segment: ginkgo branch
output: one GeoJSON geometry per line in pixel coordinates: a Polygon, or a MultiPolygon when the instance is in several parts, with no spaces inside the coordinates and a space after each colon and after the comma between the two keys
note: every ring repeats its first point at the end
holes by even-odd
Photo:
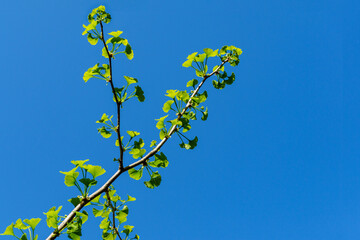
{"type": "MultiPolygon", "coordinates": [[[[125,167],[121,167],[108,179],[106,183],[92,194],[81,201],[70,213],[62,222],[54,232],[50,234],[46,240],[54,240],[59,236],[55,233],[61,232],[73,219],[79,211],[90,202],[101,194],[107,191],[110,186],[120,175],[129,170],[141,164],[144,164],[150,158],[156,154],[167,141],[171,136],[177,129],[177,125],[174,125],[170,130],[167,137],[163,138],[159,144],[151,151],[146,155],[139,160],[125,167]]],[[[218,73],[225,63],[229,62],[230,58],[227,58],[211,73],[203,77],[203,79],[194,91],[190,97],[184,109],[178,115],[177,119],[179,120],[187,110],[191,107],[191,103],[193,99],[199,91],[207,79],[214,75],[218,73]]],[[[122,145],[121,140],[120,135],[118,130],[119,143],[120,147],[122,145]]],[[[111,58],[109,54],[110,73],[111,73],[111,58]]],[[[118,125],[119,123],[120,112],[118,110],[118,125]]],[[[106,47],[106,43],[102,35],[102,40],[106,47]]],[[[101,31],[103,36],[103,29],[101,24],[101,31]]],[[[112,85],[111,77],[112,75],[110,74],[110,82],[112,85]]],[[[113,92],[115,94],[114,88],[112,84],[113,92]]],[[[122,150],[122,146],[120,149],[122,150]]]]}

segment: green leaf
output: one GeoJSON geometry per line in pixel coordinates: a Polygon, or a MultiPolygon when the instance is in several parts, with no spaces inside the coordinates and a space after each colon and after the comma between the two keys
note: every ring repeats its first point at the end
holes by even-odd
{"type": "Polygon", "coordinates": [[[190,130],[191,129],[191,125],[188,123],[190,122],[188,118],[185,118],[189,115],[182,115],[185,117],[181,118],[180,119],[181,123],[182,122],[183,131],[184,133],[190,130]]]}
{"type": "Polygon", "coordinates": [[[155,146],[157,142],[156,140],[152,140],[150,146],[151,147],[155,146]]]}
{"type": "Polygon", "coordinates": [[[137,233],[133,239],[139,240],[140,239],[139,234],[138,236],[137,233]]]}
{"type": "Polygon", "coordinates": [[[171,98],[175,98],[176,94],[177,94],[178,90],[167,90],[166,93],[168,93],[164,96],[167,96],[171,98]]]}
{"type": "Polygon", "coordinates": [[[134,227],[135,226],[126,225],[124,226],[124,230],[120,232],[127,234],[125,235],[129,235],[132,231],[132,230],[134,227]]]}
{"type": "Polygon", "coordinates": [[[187,83],[186,87],[195,87],[198,82],[198,80],[197,79],[193,79],[188,82],[187,83]]]}
{"type": "Polygon", "coordinates": [[[196,55],[197,55],[198,52],[195,52],[193,53],[189,55],[188,55],[187,59],[191,59],[194,60],[196,55]]]}
{"type": "Polygon", "coordinates": [[[83,26],[85,29],[82,34],[83,35],[84,35],[89,32],[89,31],[94,30],[96,29],[97,23],[96,21],[93,21],[91,22],[87,25],[83,25],[83,26]]]}
{"type": "Polygon", "coordinates": [[[192,62],[195,61],[193,59],[189,59],[185,61],[182,65],[182,66],[188,68],[186,67],[191,67],[192,66],[192,62]]]}
{"type": "Polygon", "coordinates": [[[98,41],[98,37],[94,36],[90,33],[88,33],[87,38],[88,42],[92,45],[96,45],[98,41]]]}
{"type": "Polygon", "coordinates": [[[99,200],[101,196],[101,194],[99,195],[92,200],[91,202],[95,203],[99,203],[99,200]]]}
{"type": "Polygon", "coordinates": [[[184,148],[188,150],[190,149],[194,149],[197,145],[198,139],[196,136],[194,139],[189,141],[187,144],[183,143],[180,144],[180,147],[184,148]]]}
{"type": "Polygon", "coordinates": [[[97,217],[102,216],[102,215],[104,211],[105,210],[98,210],[95,208],[93,208],[92,211],[94,216],[97,217]]]}
{"type": "Polygon", "coordinates": [[[142,167],[138,170],[137,170],[133,168],[128,170],[129,176],[134,179],[136,180],[140,180],[143,174],[143,167],[142,167]]]}
{"type": "MultiPolygon", "coordinates": [[[[119,141],[118,138],[115,142],[115,146],[119,146],[119,141]]],[[[123,135],[121,138],[121,141],[123,141],[123,135]]]]}
{"type": "Polygon", "coordinates": [[[228,85],[231,85],[235,80],[235,74],[233,73],[232,72],[231,76],[227,77],[229,78],[223,81],[228,85]]]}
{"type": "Polygon", "coordinates": [[[108,121],[112,121],[111,120],[113,116],[113,115],[109,117],[109,115],[108,115],[105,113],[104,113],[101,118],[100,120],[96,121],[96,123],[104,123],[108,121]]]}
{"type": "Polygon", "coordinates": [[[52,207],[47,213],[43,213],[47,216],[47,223],[48,227],[57,228],[58,224],[58,214],[62,208],[62,206],[58,206],[60,207],[56,210],[56,207],[52,207]]]}
{"type": "Polygon", "coordinates": [[[116,233],[109,233],[105,232],[107,233],[103,233],[102,239],[105,240],[115,240],[117,236],[116,233]]]}
{"type": "Polygon", "coordinates": [[[94,179],[84,178],[80,179],[79,181],[85,185],[87,187],[91,186],[95,186],[97,183],[98,182],[94,179]]]}
{"type": "Polygon", "coordinates": [[[73,198],[72,198],[68,200],[69,202],[73,204],[74,208],[75,207],[82,201],[77,197],[73,198]]]}
{"type": "Polygon", "coordinates": [[[167,158],[164,153],[161,152],[160,154],[155,154],[155,160],[151,162],[148,162],[149,166],[154,167],[160,167],[165,168],[167,167],[169,163],[167,159],[167,158]]]}
{"type": "Polygon", "coordinates": [[[166,117],[167,119],[168,115],[165,116],[160,118],[161,119],[155,119],[158,121],[156,125],[157,128],[160,129],[164,128],[165,126],[164,121],[166,117]]]}
{"type": "Polygon", "coordinates": [[[182,125],[182,121],[181,121],[177,119],[173,119],[175,120],[170,120],[170,122],[172,126],[176,125],[181,126],[182,125]]]}
{"type": "Polygon", "coordinates": [[[177,99],[186,103],[189,99],[190,97],[188,93],[184,90],[185,91],[181,91],[177,92],[176,97],[177,99]]]}
{"type": "Polygon", "coordinates": [[[207,57],[213,57],[217,56],[218,52],[218,49],[214,50],[213,50],[209,48],[204,48],[206,49],[203,49],[207,57]]]}
{"type": "Polygon", "coordinates": [[[100,128],[98,128],[98,132],[102,135],[102,137],[106,138],[110,138],[112,134],[111,132],[107,130],[105,126],[104,126],[100,128]]]}
{"type": "Polygon", "coordinates": [[[208,108],[206,108],[206,109],[203,113],[202,111],[203,116],[200,118],[204,121],[207,120],[208,116],[208,108]]]}
{"type": "Polygon", "coordinates": [[[163,111],[166,113],[171,109],[171,105],[175,102],[172,100],[168,100],[168,101],[164,103],[163,107],[163,111]]]}
{"type": "Polygon", "coordinates": [[[1,235],[6,235],[15,236],[13,229],[15,224],[13,222],[12,224],[8,226],[4,232],[5,233],[0,234],[1,235]]]}
{"type": "Polygon", "coordinates": [[[83,167],[95,178],[102,175],[106,172],[105,169],[104,169],[100,166],[87,165],[83,167]]]}
{"type": "Polygon", "coordinates": [[[127,131],[127,134],[132,138],[136,137],[136,136],[140,135],[140,133],[135,131],[127,131]]]}
{"type": "Polygon", "coordinates": [[[152,189],[159,186],[161,182],[161,176],[157,171],[152,173],[150,181],[145,181],[144,183],[147,187],[152,189]]]}
{"type": "Polygon", "coordinates": [[[161,140],[165,138],[166,136],[167,138],[167,132],[163,129],[162,128],[159,134],[159,136],[161,140]]]}
{"type": "Polygon", "coordinates": [[[18,219],[15,224],[14,227],[15,228],[23,230],[30,228],[30,226],[25,225],[22,221],[21,219],[18,219]]]}
{"type": "Polygon", "coordinates": [[[194,60],[197,62],[204,62],[207,56],[204,52],[203,54],[200,54],[196,56],[194,60]]]}
{"type": "Polygon", "coordinates": [[[133,50],[132,49],[130,45],[131,44],[127,44],[125,50],[125,54],[129,60],[132,60],[134,56],[133,50]]]}
{"type": "Polygon", "coordinates": [[[146,152],[146,150],[144,149],[135,148],[133,149],[128,153],[132,154],[134,159],[137,159],[143,156],[146,152]]]}
{"type": "Polygon", "coordinates": [[[77,216],[81,217],[81,221],[83,225],[88,219],[88,213],[85,211],[82,212],[76,212],[76,216],[77,216]]]}
{"type": "Polygon", "coordinates": [[[80,167],[81,169],[84,164],[85,163],[90,160],[88,159],[84,160],[72,160],[71,163],[74,164],[74,165],[80,167]]]}
{"type": "Polygon", "coordinates": [[[127,85],[134,84],[132,83],[136,83],[139,81],[137,79],[132,77],[124,76],[125,80],[127,81],[127,85]]]}
{"type": "Polygon", "coordinates": [[[125,205],[122,210],[120,210],[118,214],[117,213],[116,217],[119,221],[120,224],[126,222],[127,220],[128,213],[129,211],[127,206],[125,205]]]}
{"type": "Polygon", "coordinates": [[[24,219],[24,222],[29,225],[32,229],[33,230],[35,230],[36,226],[38,225],[41,220],[40,218],[33,218],[31,219],[24,219]]]}
{"type": "Polygon", "coordinates": [[[140,102],[144,102],[145,98],[144,93],[140,86],[135,86],[135,95],[138,99],[140,102]]]}
{"type": "MultiPolygon", "coordinates": [[[[102,50],[102,56],[106,58],[110,58],[109,57],[108,53],[105,47],[103,47],[102,50]]],[[[111,53],[109,49],[109,55],[111,53]]]]}
{"type": "Polygon", "coordinates": [[[69,233],[68,236],[70,239],[75,240],[80,240],[81,239],[81,235],[80,237],[77,233],[69,233]]]}
{"type": "Polygon", "coordinates": [[[225,82],[224,81],[220,82],[220,81],[213,80],[212,82],[214,87],[217,89],[223,89],[225,86],[225,82]]]}
{"type": "Polygon", "coordinates": [[[196,75],[199,77],[204,77],[204,73],[203,72],[196,69],[196,75]]]}
{"type": "Polygon", "coordinates": [[[27,235],[25,233],[21,236],[20,240],[28,240],[27,235]]]}
{"type": "Polygon", "coordinates": [[[87,70],[84,74],[83,76],[83,80],[86,82],[95,75],[96,75],[100,72],[99,68],[99,64],[97,64],[87,70]]]}
{"type": "Polygon", "coordinates": [[[69,186],[74,186],[76,181],[77,176],[78,178],[79,172],[76,172],[76,171],[78,167],[73,168],[71,171],[67,172],[64,172],[60,171],[60,173],[65,174],[65,179],[64,181],[66,186],[71,187],[69,186]]]}
{"type": "Polygon", "coordinates": [[[100,229],[105,229],[106,231],[109,227],[110,225],[110,221],[109,223],[108,218],[104,218],[101,222],[99,226],[100,226],[100,229]]]}
{"type": "MultiPolygon", "coordinates": [[[[224,64],[218,71],[221,72],[223,72],[225,68],[224,64]]],[[[214,65],[213,71],[217,71],[215,70],[219,67],[217,64],[215,67],[214,65]]]]}
{"type": "Polygon", "coordinates": [[[122,31],[115,31],[117,32],[114,31],[109,33],[108,34],[114,37],[118,37],[124,32],[122,31]]]}
{"type": "Polygon", "coordinates": [[[140,138],[139,141],[135,141],[134,144],[134,148],[136,148],[140,149],[140,148],[144,147],[145,143],[144,143],[143,139],[140,138]]]}
{"type": "Polygon", "coordinates": [[[134,201],[137,199],[133,197],[132,197],[129,195],[127,195],[128,197],[127,201],[126,199],[127,202],[134,201]]]}

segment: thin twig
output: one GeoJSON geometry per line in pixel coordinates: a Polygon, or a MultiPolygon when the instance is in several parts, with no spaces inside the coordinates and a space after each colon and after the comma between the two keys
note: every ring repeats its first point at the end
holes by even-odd
{"type": "Polygon", "coordinates": [[[119,232],[118,233],[118,229],[116,227],[115,222],[115,218],[116,208],[112,205],[108,189],[107,187],[106,194],[107,198],[109,203],[109,205],[112,211],[113,215],[113,228],[118,236],[120,240],[122,240],[122,239],[119,232]]]}
{"type": "Polygon", "coordinates": [[[123,169],[123,154],[124,150],[122,144],[120,130],[120,112],[121,100],[119,101],[118,97],[115,91],[115,88],[113,83],[112,66],[112,53],[111,55],[109,51],[104,36],[103,25],[101,21],[100,20],[101,34],[101,39],[106,50],[108,57],[109,61],[109,65],[110,75],[109,80],[112,90],[115,100],[117,107],[117,126],[116,130],[119,144],[120,156],[119,160],[120,166],[121,167],[118,168],[123,169]]]}

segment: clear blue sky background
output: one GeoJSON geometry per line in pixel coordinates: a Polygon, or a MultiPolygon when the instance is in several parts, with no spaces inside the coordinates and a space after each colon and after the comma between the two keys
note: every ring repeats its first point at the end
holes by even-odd
{"type": "MultiPolygon", "coordinates": [[[[43,217],[39,232],[42,240],[51,232],[46,226],[43,213],[53,206],[64,205],[63,215],[69,212],[71,205],[65,201],[76,194],[75,190],[66,187],[58,170],[66,171],[71,168],[70,160],[87,159],[106,168],[107,174],[100,178],[101,183],[117,169],[111,160],[118,155],[112,141],[104,139],[97,133],[95,121],[104,113],[115,113],[109,87],[99,80],[92,80],[85,84],[82,79],[83,73],[88,67],[104,60],[99,53],[101,48],[90,46],[82,33],[88,12],[103,3],[113,15],[113,22],[105,27],[107,31],[122,30],[133,46],[135,57],[130,63],[122,56],[114,69],[115,79],[119,80],[125,75],[138,77],[146,95],[145,103],[132,102],[124,110],[122,124],[126,130],[138,130],[147,141],[159,137],[154,120],[162,115],[162,104],[167,100],[164,94],[167,89],[183,89],[187,81],[193,78],[193,72],[181,66],[187,55],[206,47],[217,48],[225,44],[233,44],[243,49],[242,61],[236,70],[237,78],[233,86],[217,91],[207,82],[209,115],[208,121],[196,123],[190,134],[199,136],[199,146],[193,151],[180,150],[177,137],[173,139],[163,148],[170,161],[169,168],[162,171],[163,181],[159,189],[150,190],[124,174],[115,184],[121,195],[130,194],[138,199],[130,205],[128,223],[135,226],[135,231],[145,240],[222,239],[259,240],[351,240],[360,238],[360,136],[359,132],[360,108],[359,58],[360,46],[359,3],[355,1],[296,0],[252,1],[227,0],[219,1],[208,0],[158,1],[143,0],[77,1],[11,0],[3,6],[0,45],[1,91],[0,178],[0,231],[18,218],[43,217]]],[[[90,221],[84,235],[86,240],[100,239],[97,219],[90,221]]]]}

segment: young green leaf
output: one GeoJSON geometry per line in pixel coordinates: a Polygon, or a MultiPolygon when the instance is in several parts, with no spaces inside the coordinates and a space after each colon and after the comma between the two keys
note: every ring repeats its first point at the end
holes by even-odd
{"type": "Polygon", "coordinates": [[[171,98],[175,98],[176,94],[177,94],[178,90],[167,90],[166,93],[168,93],[164,96],[167,96],[171,98]]]}
{"type": "Polygon", "coordinates": [[[140,133],[135,131],[127,131],[127,134],[132,138],[136,137],[136,136],[140,135],[140,133]]]}
{"type": "Polygon", "coordinates": [[[202,54],[200,54],[196,56],[194,60],[197,62],[201,62],[201,63],[205,61],[206,57],[206,54],[204,53],[202,54]]]}
{"type": "Polygon", "coordinates": [[[110,138],[112,134],[111,132],[107,130],[105,126],[104,126],[100,128],[98,128],[98,132],[102,135],[102,137],[106,138],[110,138]]]}
{"type": "Polygon", "coordinates": [[[151,162],[148,162],[149,166],[154,167],[160,167],[165,168],[167,167],[169,163],[167,159],[167,158],[164,153],[161,152],[160,154],[155,154],[155,160],[151,162]]]}
{"type": "Polygon", "coordinates": [[[135,227],[134,226],[126,225],[125,224],[124,229],[125,230],[121,231],[127,235],[128,235],[133,231],[131,230],[135,227]]]}
{"type": "Polygon", "coordinates": [[[218,50],[219,49],[213,50],[209,48],[206,48],[202,50],[205,52],[205,53],[207,57],[213,57],[217,56],[218,50]]]}
{"type": "Polygon", "coordinates": [[[35,230],[36,226],[38,225],[41,220],[40,218],[33,218],[31,219],[24,219],[24,222],[29,225],[32,229],[33,230],[35,230]]]}
{"type": "Polygon", "coordinates": [[[185,61],[182,65],[182,66],[188,68],[186,67],[191,67],[194,60],[193,59],[189,59],[185,61]]]}
{"type": "Polygon", "coordinates": [[[96,36],[94,36],[90,33],[88,33],[87,38],[88,42],[92,45],[96,45],[98,41],[98,37],[96,36]]]}
{"type": "Polygon", "coordinates": [[[127,206],[125,205],[122,210],[119,211],[115,218],[117,218],[118,219],[120,224],[126,222],[127,220],[128,213],[129,211],[127,206]]]}
{"type": "Polygon", "coordinates": [[[146,181],[144,182],[145,186],[152,189],[159,186],[161,182],[161,176],[157,171],[152,173],[151,178],[149,181],[146,181]]]}
{"type": "Polygon", "coordinates": [[[82,201],[77,197],[73,198],[72,198],[68,200],[69,202],[73,204],[74,208],[75,207],[82,201]]]}
{"type": "Polygon", "coordinates": [[[128,153],[132,154],[134,159],[137,159],[143,156],[146,152],[146,151],[147,150],[138,148],[134,148],[128,153]]]}
{"type": "Polygon", "coordinates": [[[137,79],[132,77],[124,76],[125,80],[127,81],[127,85],[134,84],[132,83],[136,83],[139,81],[137,79]]]}
{"type": "Polygon", "coordinates": [[[160,129],[164,128],[165,126],[164,121],[166,117],[167,119],[168,115],[165,116],[160,118],[161,119],[155,119],[158,121],[156,125],[157,128],[160,129]]]}
{"type": "Polygon", "coordinates": [[[128,200],[127,198],[126,202],[134,201],[137,199],[133,197],[129,196],[131,195],[126,195],[128,196],[128,200]]]}
{"type": "Polygon", "coordinates": [[[65,179],[64,181],[66,186],[71,187],[69,186],[74,186],[76,181],[77,176],[78,178],[79,172],[76,172],[76,171],[78,167],[73,168],[71,171],[67,172],[63,172],[61,171],[59,172],[65,175],[65,179]]]}
{"type": "Polygon", "coordinates": [[[144,102],[145,98],[144,93],[140,86],[135,86],[135,95],[138,99],[140,102],[144,102]]]}
{"type": "Polygon", "coordinates": [[[18,219],[15,224],[14,227],[15,228],[23,230],[30,228],[30,226],[26,226],[22,221],[21,219],[18,219]]]}
{"type": "Polygon", "coordinates": [[[133,50],[132,49],[130,45],[131,44],[127,44],[125,50],[125,54],[129,60],[132,60],[134,56],[133,50]]]}
{"type": "Polygon", "coordinates": [[[104,169],[100,166],[94,166],[89,164],[89,165],[84,166],[85,169],[95,178],[102,175],[106,172],[105,169],[104,169]]]}
{"type": "Polygon", "coordinates": [[[187,83],[186,87],[195,87],[198,82],[198,80],[197,79],[193,79],[188,82],[187,83]]]}
{"type": "Polygon", "coordinates": [[[4,232],[5,233],[0,234],[0,235],[4,235],[15,236],[13,229],[15,224],[13,222],[12,224],[8,226],[4,232]]]}
{"type": "Polygon", "coordinates": [[[137,180],[141,179],[143,172],[143,167],[142,167],[138,170],[137,170],[133,168],[128,170],[129,176],[134,179],[137,180]]]}
{"type": "Polygon", "coordinates": [[[159,136],[161,140],[168,136],[167,131],[165,129],[161,129],[160,134],[159,132],[159,136]]]}
{"type": "Polygon", "coordinates": [[[74,165],[80,167],[81,169],[84,164],[85,163],[90,160],[88,159],[84,160],[72,160],[71,163],[74,164],[74,165]]]}
{"type": "Polygon", "coordinates": [[[155,146],[157,142],[156,140],[152,140],[150,146],[151,147],[155,146]]]}
{"type": "Polygon", "coordinates": [[[166,113],[171,109],[171,105],[175,102],[172,100],[168,100],[168,101],[164,103],[163,107],[163,111],[166,113]]]}
{"type": "Polygon", "coordinates": [[[118,37],[124,32],[120,31],[115,31],[117,32],[114,31],[109,33],[108,34],[114,37],[118,37]]]}

